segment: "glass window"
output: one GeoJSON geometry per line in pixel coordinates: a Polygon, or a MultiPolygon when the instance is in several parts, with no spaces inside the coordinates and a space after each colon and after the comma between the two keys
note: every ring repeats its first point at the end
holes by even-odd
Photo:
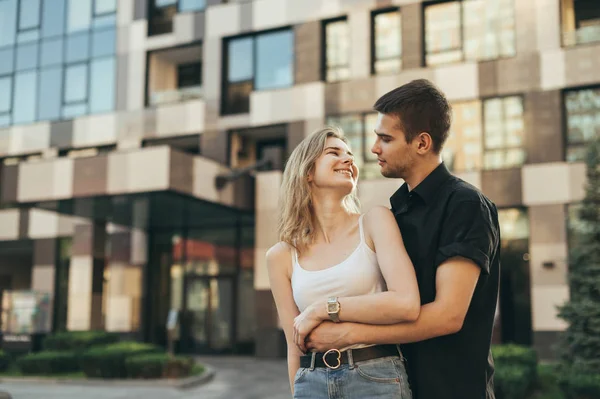
{"type": "Polygon", "coordinates": [[[84,30],[88,30],[91,24],[92,4],[92,0],[68,0],[68,32],[72,32],[84,30]]]}
{"type": "Polygon", "coordinates": [[[199,11],[204,10],[206,5],[206,1],[204,0],[179,0],[179,11],[181,12],[192,11],[199,11]]]}
{"type": "Polygon", "coordinates": [[[399,10],[378,13],[373,16],[374,48],[373,72],[377,74],[384,73],[396,73],[400,71],[402,63],[401,56],[401,16],[399,10]]]}
{"type": "Polygon", "coordinates": [[[19,25],[19,30],[25,30],[39,27],[40,21],[40,9],[41,7],[40,0],[20,0],[19,25]]]}
{"type": "Polygon", "coordinates": [[[595,139],[600,137],[600,87],[595,88],[583,89],[566,92],[564,98],[566,110],[567,128],[566,135],[567,149],[566,160],[573,162],[585,160],[586,144],[595,139]]]}
{"type": "Polygon", "coordinates": [[[5,127],[10,125],[11,123],[9,114],[0,114],[0,127],[5,127]]]}
{"type": "Polygon", "coordinates": [[[38,64],[38,51],[39,46],[38,43],[31,43],[29,44],[20,45],[17,48],[17,57],[16,70],[22,70],[36,68],[38,64]]]}
{"type": "Polygon", "coordinates": [[[22,31],[18,33],[17,40],[18,43],[23,43],[40,40],[39,39],[39,29],[36,29],[32,30],[22,31]]]}
{"type": "Polygon", "coordinates": [[[67,103],[82,101],[86,101],[87,97],[88,75],[88,69],[86,64],[80,64],[67,67],[65,79],[65,85],[64,102],[67,103]]]}
{"type": "Polygon", "coordinates": [[[64,105],[63,108],[62,117],[65,119],[69,119],[84,115],[86,114],[87,110],[87,104],[85,103],[81,103],[77,104],[69,105],[64,105]]]}
{"type": "Polygon", "coordinates": [[[15,74],[14,102],[13,107],[13,123],[30,123],[35,121],[36,109],[37,71],[35,70],[26,72],[15,74]]]}
{"type": "Polygon", "coordinates": [[[93,27],[96,28],[102,28],[114,26],[116,25],[116,14],[109,14],[107,15],[100,16],[94,18],[93,27]]]}
{"type": "Polygon", "coordinates": [[[113,29],[107,29],[109,30],[96,31],[93,33],[92,42],[92,57],[100,57],[114,54],[116,50],[116,31],[113,29]]]}
{"type": "Polygon", "coordinates": [[[45,69],[40,72],[40,81],[38,105],[38,119],[43,120],[57,120],[60,116],[61,107],[63,70],[63,67],[52,67],[54,68],[45,69]]]}
{"type": "Polygon", "coordinates": [[[430,5],[425,8],[425,31],[426,53],[426,65],[432,65],[458,61],[462,59],[461,40],[461,28],[460,3],[456,2],[445,3],[430,5]]]}
{"type": "Polygon", "coordinates": [[[66,0],[44,0],[42,19],[42,37],[50,37],[62,35],[64,32],[65,18],[66,4],[66,0]]]}
{"type": "Polygon", "coordinates": [[[14,44],[16,39],[17,23],[17,0],[4,0],[0,2],[0,47],[14,44]]]}
{"type": "Polygon", "coordinates": [[[79,61],[83,61],[89,58],[89,47],[90,41],[88,33],[81,34],[71,35],[67,38],[66,57],[66,62],[70,63],[79,61]]]}
{"type": "Polygon", "coordinates": [[[326,49],[325,56],[326,74],[325,79],[328,81],[338,81],[350,78],[350,71],[349,58],[350,54],[349,39],[349,30],[347,20],[340,20],[325,23],[325,30],[326,49]]]}
{"type": "Polygon", "coordinates": [[[94,5],[94,14],[96,15],[112,13],[116,12],[117,4],[117,0],[95,0],[94,5]]]}
{"type": "Polygon", "coordinates": [[[11,107],[12,87],[12,79],[11,75],[6,77],[0,77],[0,114],[2,114],[10,111],[11,107]]]}
{"type": "Polygon", "coordinates": [[[11,47],[0,49],[0,75],[8,74],[13,72],[14,66],[14,49],[15,48],[11,47]]]}
{"type": "Polygon", "coordinates": [[[42,43],[41,56],[41,66],[57,65],[63,63],[63,56],[64,42],[62,38],[58,38],[45,41],[42,43]]]}
{"type": "Polygon", "coordinates": [[[561,0],[562,40],[564,46],[571,46],[589,43],[600,42],[600,3],[596,0],[561,0]]]}
{"type": "Polygon", "coordinates": [[[109,58],[93,60],[90,67],[91,68],[90,77],[91,81],[90,92],[90,97],[89,104],[91,113],[96,113],[112,111],[114,109],[115,95],[115,77],[116,71],[114,58],[109,58]]]}
{"type": "Polygon", "coordinates": [[[484,160],[484,165],[486,169],[495,169],[519,166],[525,162],[524,135],[523,102],[521,97],[517,96],[511,97],[489,99],[484,102],[484,145],[485,149],[484,160]]]}
{"type": "Polygon", "coordinates": [[[450,133],[442,151],[442,156],[449,169],[455,172],[473,171],[482,169],[482,155],[483,149],[481,104],[480,100],[461,103],[453,104],[453,115],[450,133]]]}
{"type": "Polygon", "coordinates": [[[515,21],[513,0],[463,0],[463,29],[465,58],[469,60],[486,60],[515,55],[515,21]]]}
{"type": "Polygon", "coordinates": [[[253,59],[253,38],[251,37],[232,40],[228,43],[228,82],[237,82],[249,80],[253,78],[253,67],[254,63],[253,59]]]}
{"type": "Polygon", "coordinates": [[[290,87],[293,83],[293,62],[294,40],[293,33],[290,30],[259,35],[257,38],[256,47],[257,66],[255,84],[255,89],[267,89],[283,87],[290,87]]]}

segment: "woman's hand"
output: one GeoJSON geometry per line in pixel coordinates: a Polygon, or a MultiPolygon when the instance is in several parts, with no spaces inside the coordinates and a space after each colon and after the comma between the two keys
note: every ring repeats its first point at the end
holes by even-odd
{"type": "Polygon", "coordinates": [[[302,313],[295,317],[293,326],[294,340],[297,347],[304,353],[307,352],[305,340],[308,335],[327,318],[325,312],[326,308],[326,304],[322,302],[317,302],[306,308],[302,313]]]}

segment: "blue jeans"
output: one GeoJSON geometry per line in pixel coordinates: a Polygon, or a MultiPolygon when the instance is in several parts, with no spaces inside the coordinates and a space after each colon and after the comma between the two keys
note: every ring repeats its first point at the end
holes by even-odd
{"type": "Polygon", "coordinates": [[[412,397],[404,364],[401,356],[390,356],[359,362],[353,362],[350,356],[349,364],[343,364],[337,369],[331,369],[322,367],[312,368],[299,368],[294,378],[294,399],[367,399],[371,398],[386,399],[390,398],[405,399],[411,399],[412,397]]]}

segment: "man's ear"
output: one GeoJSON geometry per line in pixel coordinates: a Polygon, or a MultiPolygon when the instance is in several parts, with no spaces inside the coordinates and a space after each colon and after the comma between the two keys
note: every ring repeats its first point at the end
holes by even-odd
{"type": "Polygon", "coordinates": [[[432,150],[433,148],[433,140],[430,134],[426,132],[421,132],[420,134],[415,137],[414,141],[416,148],[417,152],[420,154],[424,154],[432,150]]]}

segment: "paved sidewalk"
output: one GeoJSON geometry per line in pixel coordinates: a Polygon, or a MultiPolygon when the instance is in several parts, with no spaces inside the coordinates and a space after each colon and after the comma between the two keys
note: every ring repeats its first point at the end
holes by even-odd
{"type": "Polygon", "coordinates": [[[290,399],[291,395],[289,390],[287,378],[287,366],[285,360],[266,360],[249,357],[199,357],[198,361],[211,366],[216,372],[214,379],[206,384],[199,387],[187,390],[179,390],[172,388],[134,388],[112,387],[107,382],[106,387],[92,387],[42,383],[30,384],[15,383],[5,384],[0,384],[0,391],[8,391],[14,399],[167,399],[290,399]]]}

